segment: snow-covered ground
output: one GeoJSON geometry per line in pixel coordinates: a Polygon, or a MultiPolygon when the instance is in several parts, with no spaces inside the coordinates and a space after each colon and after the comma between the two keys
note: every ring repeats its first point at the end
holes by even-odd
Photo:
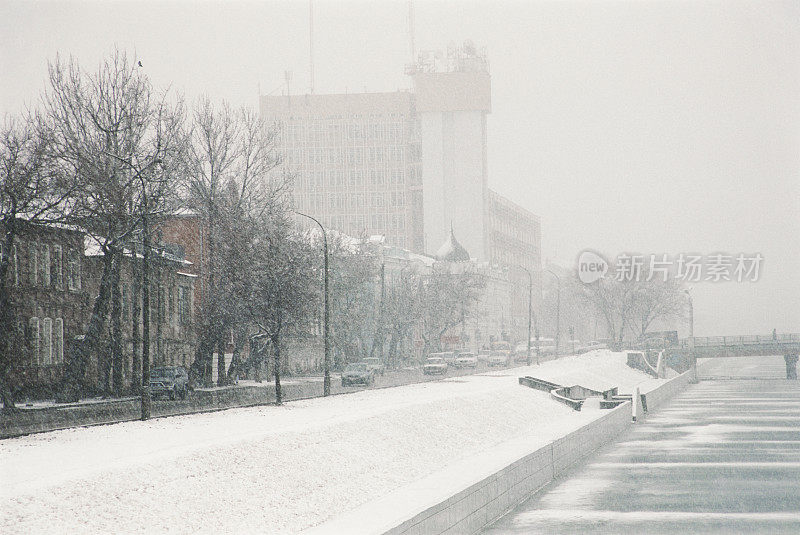
{"type": "Polygon", "coordinates": [[[529,374],[560,383],[598,387],[619,386],[621,392],[629,392],[638,384],[645,392],[659,382],[625,366],[625,355],[599,351],[533,366],[441,381],[288,403],[282,407],[268,406],[60,431],[0,441],[0,533],[29,533],[238,532],[292,533],[323,521],[461,460],[513,439],[529,438],[533,447],[564,435],[600,415],[599,410],[573,411],[541,392],[518,386],[517,377],[529,374]]]}

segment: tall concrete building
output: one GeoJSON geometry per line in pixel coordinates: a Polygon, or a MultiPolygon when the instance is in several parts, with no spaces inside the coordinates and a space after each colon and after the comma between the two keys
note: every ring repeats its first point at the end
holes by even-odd
{"type": "Polygon", "coordinates": [[[320,95],[261,96],[261,113],[264,118],[279,125],[278,147],[284,158],[284,164],[295,176],[294,199],[297,210],[316,217],[325,225],[353,236],[384,234],[388,243],[417,251],[423,251],[422,191],[419,147],[413,95],[407,92],[320,95]]]}
{"type": "Polygon", "coordinates": [[[478,260],[488,260],[488,175],[486,140],[486,116],[491,110],[490,78],[485,54],[478,53],[468,42],[463,48],[452,50],[444,57],[436,53],[422,53],[415,69],[410,70],[414,86],[415,106],[419,128],[422,171],[425,252],[432,253],[448,238],[450,227],[454,228],[467,251],[478,260]]]}
{"type": "MultiPolygon", "coordinates": [[[[476,261],[527,268],[534,276],[536,302],[540,294],[539,285],[541,229],[538,217],[488,188],[487,116],[491,111],[491,80],[486,55],[468,41],[461,47],[450,47],[446,53],[424,51],[407,71],[413,82],[412,92],[263,96],[259,99],[262,118],[279,125],[278,148],[283,155],[286,168],[295,175],[294,198],[296,209],[317,218],[325,225],[354,236],[385,234],[386,243],[433,256],[453,229],[466,250],[476,261]]],[[[515,316],[527,315],[527,298],[515,306],[515,316]]],[[[527,288],[527,275],[516,272],[509,275],[527,288]]]]}

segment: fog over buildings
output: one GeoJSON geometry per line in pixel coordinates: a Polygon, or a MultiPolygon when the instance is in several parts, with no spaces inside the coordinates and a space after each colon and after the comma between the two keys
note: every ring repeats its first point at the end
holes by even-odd
{"type": "MultiPolygon", "coordinates": [[[[478,142],[453,134],[454,143],[485,145],[485,153],[474,163],[498,204],[505,198],[540,218],[541,252],[536,262],[549,260],[571,268],[580,250],[593,249],[612,257],[622,252],[649,254],[761,254],[765,258],[758,282],[692,283],[697,335],[765,333],[773,330],[795,332],[800,318],[800,61],[800,8],[793,2],[680,3],[618,2],[414,2],[411,36],[408,2],[313,3],[313,56],[309,48],[309,2],[74,2],[36,3],[5,1],[0,6],[0,113],[15,113],[34,103],[47,75],[47,62],[58,54],[73,55],[87,68],[115,47],[135,51],[156,86],[170,86],[191,100],[201,94],[264,110],[286,98],[315,103],[334,93],[364,100],[387,98],[399,114],[417,105],[421,93],[406,69],[414,52],[462,47],[467,39],[486,52],[491,83],[490,107],[455,129],[486,138],[478,142]]],[[[413,207],[413,196],[426,193],[413,161],[402,170],[421,187],[389,190],[388,207],[374,227],[385,223],[387,237],[408,248],[433,252],[447,236],[439,220],[435,236],[426,237],[413,207]]],[[[447,212],[444,198],[427,199],[442,207],[422,215],[451,221],[470,254],[491,258],[485,232],[458,231],[474,214],[447,212]]],[[[424,139],[425,124],[443,120],[439,109],[415,110],[422,125],[406,124],[409,140],[419,134],[421,166],[432,165],[432,148],[440,139],[424,139]]],[[[355,233],[358,221],[341,224],[355,233]]]]}

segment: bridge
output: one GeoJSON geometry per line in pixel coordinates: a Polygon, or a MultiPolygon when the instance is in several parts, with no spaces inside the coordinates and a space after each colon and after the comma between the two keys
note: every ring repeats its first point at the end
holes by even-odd
{"type": "Polygon", "coordinates": [[[677,347],[696,358],[746,357],[751,356],[796,355],[800,354],[800,334],[779,334],[775,336],[768,335],[723,336],[705,337],[696,337],[681,339],[677,347]]]}

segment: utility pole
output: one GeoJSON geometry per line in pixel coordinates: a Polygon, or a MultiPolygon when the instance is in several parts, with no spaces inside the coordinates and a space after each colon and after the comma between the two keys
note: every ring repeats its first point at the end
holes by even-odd
{"type": "Polygon", "coordinates": [[[294,213],[312,220],[320,227],[323,235],[324,271],[324,367],[323,396],[330,396],[330,354],[329,331],[329,262],[327,235],[325,228],[318,220],[311,216],[300,212],[294,213]]]}
{"type": "Polygon", "coordinates": [[[554,276],[557,281],[557,299],[556,322],[555,352],[555,356],[558,356],[559,352],[560,334],[560,290],[561,286],[560,282],[560,278],[554,271],[547,269],[545,271],[549,273],[554,276]]]}

